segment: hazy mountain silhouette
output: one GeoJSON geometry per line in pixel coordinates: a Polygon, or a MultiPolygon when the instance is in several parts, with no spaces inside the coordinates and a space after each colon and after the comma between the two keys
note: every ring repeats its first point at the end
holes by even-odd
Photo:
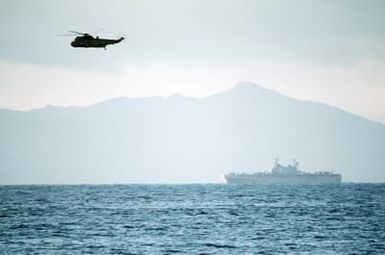
{"type": "Polygon", "coordinates": [[[50,107],[24,112],[0,110],[0,183],[134,183],[221,182],[220,175],[232,171],[252,172],[270,169],[274,157],[281,158],[283,163],[290,163],[293,158],[299,160],[301,169],[310,171],[323,170],[334,170],[343,174],[343,181],[385,182],[385,126],[339,109],[314,102],[299,101],[249,83],[241,82],[231,90],[202,99],[196,99],[177,95],[166,98],[157,97],[136,99],[118,98],[87,107],[50,107]]]}

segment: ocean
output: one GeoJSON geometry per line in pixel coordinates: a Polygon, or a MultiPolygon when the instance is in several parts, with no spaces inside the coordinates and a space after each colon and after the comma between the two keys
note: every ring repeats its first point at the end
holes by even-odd
{"type": "Polygon", "coordinates": [[[104,185],[0,186],[0,254],[255,254],[385,254],[385,184],[348,184],[325,186],[278,186],[272,185],[260,186],[244,185],[198,184],[196,185],[104,185]]]}

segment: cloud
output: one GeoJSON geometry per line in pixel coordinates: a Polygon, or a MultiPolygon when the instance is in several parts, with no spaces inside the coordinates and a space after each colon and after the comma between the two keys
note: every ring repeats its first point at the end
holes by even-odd
{"type": "Polygon", "coordinates": [[[272,59],[259,60],[255,59],[232,61],[204,58],[169,58],[171,59],[133,62],[127,62],[119,72],[107,73],[88,71],[82,71],[58,67],[43,67],[20,63],[0,62],[0,108],[24,110],[52,105],[68,106],[73,105],[88,105],[114,97],[168,96],[177,93],[195,97],[204,97],[230,88],[241,80],[247,80],[289,96],[300,99],[316,101],[339,107],[351,112],[359,114],[371,119],[385,123],[385,61],[364,61],[348,66],[340,66],[311,64],[303,62],[283,61],[272,59]]]}

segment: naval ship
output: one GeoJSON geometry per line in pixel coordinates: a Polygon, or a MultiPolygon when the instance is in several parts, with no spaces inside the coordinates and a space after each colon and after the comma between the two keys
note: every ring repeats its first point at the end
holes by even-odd
{"type": "Polygon", "coordinates": [[[233,173],[227,174],[223,176],[227,184],[294,184],[312,184],[316,185],[325,184],[340,184],[342,179],[341,174],[338,174],[331,171],[320,171],[312,173],[304,172],[299,170],[298,167],[299,164],[295,159],[292,165],[283,166],[279,164],[278,159],[275,159],[274,165],[271,171],[259,172],[250,174],[244,173],[233,173]]]}

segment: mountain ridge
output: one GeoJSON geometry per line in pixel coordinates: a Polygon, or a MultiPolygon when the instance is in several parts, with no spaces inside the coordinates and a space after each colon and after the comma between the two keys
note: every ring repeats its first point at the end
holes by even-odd
{"type": "Polygon", "coordinates": [[[112,103],[121,102],[126,103],[132,101],[144,101],[155,100],[159,101],[166,100],[164,101],[175,99],[175,98],[189,101],[202,100],[210,99],[211,98],[225,95],[233,91],[253,92],[257,91],[270,94],[273,94],[285,99],[296,102],[300,102],[319,105],[328,107],[355,116],[380,125],[385,127],[384,123],[374,120],[362,115],[357,114],[336,106],[321,102],[309,100],[303,100],[288,96],[274,90],[268,89],[254,83],[246,81],[239,81],[236,85],[229,89],[219,92],[203,97],[199,98],[181,94],[177,93],[165,97],[159,96],[131,97],[115,97],[111,98],[84,106],[73,105],[67,106],[51,105],[47,105],[43,107],[26,110],[16,110],[12,109],[0,108],[0,112],[18,112],[22,113],[33,112],[43,110],[77,109],[82,108],[86,108],[112,103]]]}
{"type": "Polygon", "coordinates": [[[4,124],[0,129],[0,176],[3,184],[12,183],[193,183],[221,182],[219,175],[232,171],[256,171],[267,170],[275,157],[282,158],[285,163],[296,157],[303,165],[303,170],[334,170],[342,172],[344,181],[385,181],[385,175],[382,167],[385,163],[381,156],[385,148],[385,126],[337,108],[318,103],[294,99],[249,83],[241,83],[231,89],[208,97],[197,99],[178,95],[165,98],[155,97],[128,99],[124,98],[112,99],[85,107],[49,107],[27,112],[0,112],[0,122],[4,124]]]}

